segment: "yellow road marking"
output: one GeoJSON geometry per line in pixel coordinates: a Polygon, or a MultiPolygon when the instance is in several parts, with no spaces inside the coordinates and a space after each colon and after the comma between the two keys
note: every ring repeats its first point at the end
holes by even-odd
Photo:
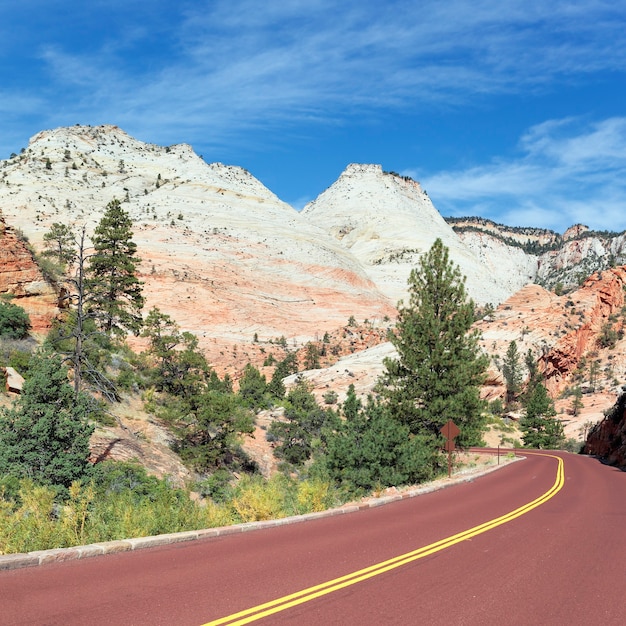
{"type": "Polygon", "coordinates": [[[207,623],[202,626],[216,626],[228,624],[230,626],[241,626],[352,585],[412,562],[447,548],[511,521],[538,507],[556,495],[564,486],[564,464],[562,459],[555,455],[541,453],[541,455],[557,459],[558,464],[555,482],[549,490],[534,500],[504,515],[449,537],[415,550],[346,575],[274,600],[207,623]]]}

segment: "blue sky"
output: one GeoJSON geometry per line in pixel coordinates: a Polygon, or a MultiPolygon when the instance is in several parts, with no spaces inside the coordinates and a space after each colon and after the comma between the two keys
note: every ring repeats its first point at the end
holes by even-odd
{"type": "Polygon", "coordinates": [[[350,162],[375,163],[420,181],[442,215],[476,215],[513,226],[538,226],[562,232],[573,223],[584,223],[597,230],[626,230],[626,0],[307,0],[88,0],[82,3],[56,0],[22,0],[0,3],[0,159],[18,151],[40,130],[79,124],[115,124],[140,140],[161,144],[188,143],[207,160],[243,166],[281,198],[299,209],[330,185],[350,162]]]}

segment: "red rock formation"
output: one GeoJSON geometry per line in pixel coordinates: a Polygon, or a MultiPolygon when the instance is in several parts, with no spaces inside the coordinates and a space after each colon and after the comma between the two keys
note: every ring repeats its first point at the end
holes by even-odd
{"type": "Polygon", "coordinates": [[[14,230],[6,225],[4,219],[0,215],[0,295],[6,295],[15,298],[15,302],[25,310],[30,318],[33,332],[46,332],[50,327],[51,321],[57,312],[57,293],[45,279],[26,243],[14,230]]]}
{"type": "Polygon", "coordinates": [[[593,428],[589,434],[583,449],[584,454],[597,456],[608,464],[622,468],[626,468],[626,391],[618,397],[616,403],[604,419],[593,428]]]}
{"type": "MultiPolygon", "coordinates": [[[[581,360],[585,355],[598,350],[599,346],[598,340],[604,325],[610,322],[611,317],[620,312],[625,302],[626,266],[594,274],[586,280],[582,287],[572,297],[564,296],[559,300],[566,298],[566,303],[576,301],[580,308],[584,308],[584,316],[579,317],[580,325],[572,330],[560,339],[540,360],[540,368],[544,373],[548,390],[553,394],[558,393],[566,380],[579,366],[581,360]]],[[[618,332],[623,329],[624,319],[620,316],[613,324],[618,332]]],[[[561,309],[554,314],[562,313],[561,309]]]]}

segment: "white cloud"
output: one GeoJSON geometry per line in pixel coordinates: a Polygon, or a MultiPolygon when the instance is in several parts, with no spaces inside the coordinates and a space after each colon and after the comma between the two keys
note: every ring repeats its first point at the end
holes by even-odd
{"type": "MultiPolygon", "coordinates": [[[[491,163],[462,170],[442,172],[420,178],[422,182],[439,210],[448,215],[479,215],[514,226],[541,226],[561,231],[575,223],[584,223],[595,229],[621,231],[626,229],[626,117],[606,119],[598,122],[585,124],[578,119],[551,120],[530,128],[520,140],[521,155],[516,159],[497,159],[491,163]]],[[[406,172],[407,174],[420,179],[419,171],[406,172]]]]}
{"type": "Polygon", "coordinates": [[[52,124],[63,123],[62,116],[110,119],[124,124],[130,132],[151,134],[165,126],[203,134],[213,143],[231,141],[234,136],[244,137],[251,128],[274,131],[276,127],[311,120],[335,123],[351,112],[363,115],[383,107],[420,109],[444,102],[458,104],[479,94],[521,92],[595,69],[622,69],[626,63],[626,51],[620,29],[626,9],[598,0],[575,2],[556,0],[550,4],[515,0],[450,1],[332,1],[268,0],[261,6],[253,0],[213,0],[209,2],[183,3],[183,20],[179,15],[168,28],[160,22],[159,38],[167,35],[168,49],[160,55],[157,41],[150,41],[150,31],[139,24],[127,23],[88,50],[40,42],[43,59],[48,63],[47,92],[62,103],[49,116],[52,124]],[[155,58],[138,69],[131,56],[142,53],[141,44],[145,38],[145,53],[155,58]]]}

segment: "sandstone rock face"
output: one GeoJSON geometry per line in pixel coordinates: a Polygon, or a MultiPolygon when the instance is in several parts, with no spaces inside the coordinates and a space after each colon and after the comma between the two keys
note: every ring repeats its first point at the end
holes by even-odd
{"type": "Polygon", "coordinates": [[[544,372],[547,387],[553,396],[558,395],[569,382],[570,377],[578,368],[582,359],[595,353],[606,358],[610,356],[619,377],[623,375],[623,352],[617,346],[609,356],[608,349],[602,349],[598,342],[603,327],[615,316],[614,328],[617,333],[622,330],[621,312],[624,305],[624,286],[626,282],[626,267],[621,267],[591,276],[580,289],[567,295],[559,296],[536,285],[526,286],[505,302],[491,315],[475,324],[482,334],[482,344],[485,352],[503,359],[511,341],[516,340],[519,353],[523,355],[529,350],[536,354],[540,369],[544,372]]]}
{"type": "MultiPolygon", "coordinates": [[[[471,249],[483,268],[492,276],[497,276],[499,282],[504,288],[507,294],[512,295],[527,285],[535,282],[538,272],[539,260],[536,256],[526,253],[522,248],[510,246],[500,238],[479,231],[469,230],[460,237],[463,243],[471,249]]],[[[501,301],[494,299],[485,301],[497,306],[501,301]]]]}
{"type": "Polygon", "coordinates": [[[281,337],[307,338],[343,323],[351,316],[372,319],[395,315],[395,307],[380,292],[348,250],[279,199],[243,169],[219,164],[206,164],[187,144],[163,148],[138,142],[116,127],[76,127],[39,132],[21,155],[3,163],[0,172],[0,209],[8,222],[22,229],[36,246],[41,244],[43,235],[56,220],[92,232],[110,200],[119,198],[135,223],[134,236],[142,261],[142,276],[148,309],[155,305],[173,317],[183,329],[197,333],[203,346],[217,358],[217,344],[227,345],[259,338],[281,337]]]}
{"type": "Polygon", "coordinates": [[[604,419],[593,428],[589,434],[583,449],[583,453],[597,456],[607,463],[622,468],[626,468],[626,393],[622,392],[615,403],[604,419]]]}
{"type": "Polygon", "coordinates": [[[46,282],[25,241],[14,230],[6,225],[4,220],[0,215],[0,295],[10,296],[17,305],[21,306],[30,317],[32,329],[36,334],[49,330],[51,320],[56,313],[57,298],[55,289],[46,282]]]}
{"type": "MultiPolygon", "coordinates": [[[[187,145],[162,147],[137,141],[115,126],[73,127],[40,132],[21,154],[0,163],[0,229],[0,293],[13,294],[30,315],[36,329],[45,332],[57,311],[55,290],[47,284],[14,229],[21,229],[37,249],[54,221],[93,231],[110,200],[120,199],[133,220],[148,311],[154,305],[170,315],[184,330],[194,332],[218,373],[241,371],[248,361],[260,365],[268,352],[277,351],[275,338],[287,337],[291,351],[345,326],[347,319],[367,320],[378,333],[353,335],[344,330],[332,360],[304,374],[311,381],[320,400],[327,390],[337,390],[340,402],[351,382],[363,398],[370,392],[383,368],[383,357],[393,355],[393,348],[382,339],[385,325],[393,324],[398,300],[406,298],[406,280],[420,257],[439,236],[467,279],[467,291],[477,304],[493,304],[496,311],[476,324],[483,337],[481,346],[493,361],[484,395],[491,400],[505,393],[500,367],[510,341],[515,340],[521,356],[531,349],[543,371],[568,435],[577,436],[582,420],[595,421],[613,400],[626,375],[626,341],[623,336],[626,234],[593,233],[579,224],[562,236],[547,230],[509,228],[481,219],[444,220],[416,181],[386,172],[378,165],[349,165],[336,182],[299,214],[243,169],[217,163],[207,164],[187,145]],[[570,398],[560,396],[577,385],[585,388],[581,415],[569,415],[570,398]],[[600,338],[607,323],[617,336],[613,347],[601,346],[600,338]],[[549,290],[558,283],[563,283],[565,296],[549,290]]],[[[140,437],[113,430],[102,435],[97,454],[132,456],[132,449],[149,459],[140,437]]],[[[131,424],[131,414],[124,418],[133,431],[167,448],[154,424],[131,424]]],[[[166,474],[176,463],[166,454],[153,461],[166,474]]]]}
{"type": "Polygon", "coordinates": [[[512,228],[478,218],[448,218],[447,220],[464,243],[485,263],[489,264],[498,276],[508,275],[512,288],[534,282],[550,289],[557,287],[565,291],[576,289],[584,279],[595,272],[626,264],[626,233],[593,232],[586,226],[580,224],[570,227],[562,236],[549,230],[526,228],[512,228]]]}
{"type": "Polygon", "coordinates": [[[373,281],[394,302],[406,298],[407,278],[422,254],[429,250],[436,238],[440,238],[449,250],[451,259],[462,268],[462,273],[467,276],[467,291],[478,304],[497,304],[514,292],[515,286],[499,280],[500,273],[493,274],[490,267],[484,264],[458,237],[437,211],[428,197],[417,182],[392,173],[384,173],[379,165],[350,164],[335,183],[304,208],[302,213],[308,220],[324,229],[350,251],[358,259],[373,281]]]}

